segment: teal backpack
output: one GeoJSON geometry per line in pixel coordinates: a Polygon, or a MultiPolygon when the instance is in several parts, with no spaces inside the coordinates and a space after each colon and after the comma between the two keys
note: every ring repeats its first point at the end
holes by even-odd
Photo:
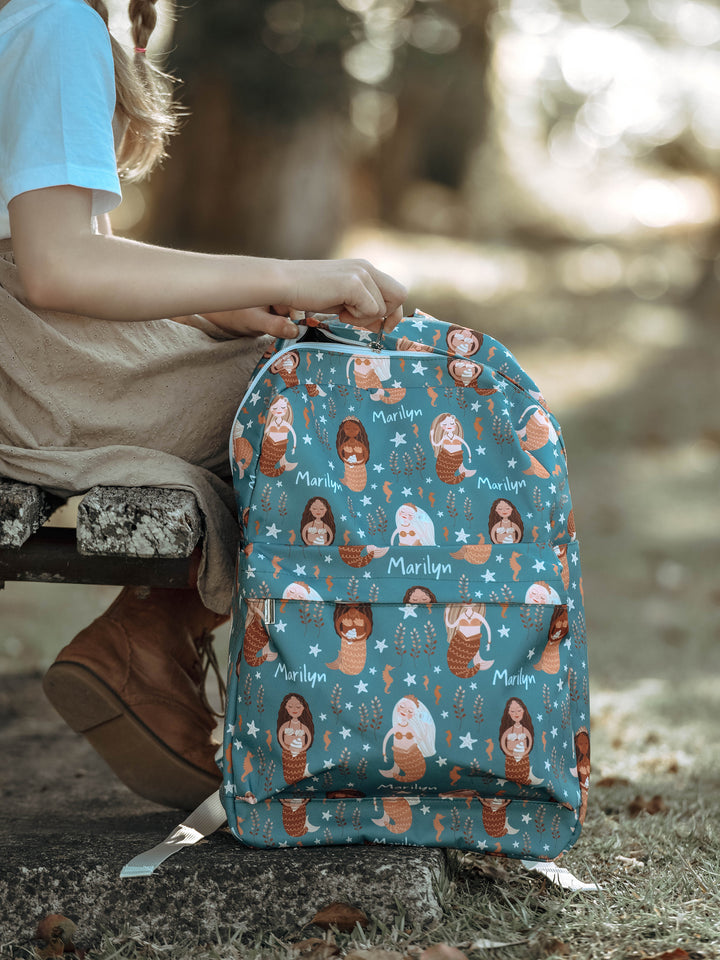
{"type": "Polygon", "coordinates": [[[276,341],[257,369],[234,420],[230,452],[242,540],[237,561],[220,791],[151,855],[142,855],[125,868],[126,877],[149,873],[167,854],[225,822],[241,843],[257,847],[384,843],[462,848],[532,861],[551,861],[577,841],[584,820],[589,782],[589,714],[586,636],[579,557],[561,430],[538,389],[503,344],[486,335],[417,312],[389,333],[376,335],[326,317],[309,319],[298,340],[276,341]]]}

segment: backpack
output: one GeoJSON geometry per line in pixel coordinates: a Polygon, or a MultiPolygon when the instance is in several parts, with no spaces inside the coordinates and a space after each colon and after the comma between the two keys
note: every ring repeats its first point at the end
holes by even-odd
{"type": "Polygon", "coordinates": [[[310,318],[296,341],[275,341],[255,372],[234,420],[229,452],[242,533],[233,606],[221,787],[205,814],[192,818],[148,859],[144,854],[125,868],[124,876],[146,873],[174,849],[226,821],[239,842],[256,847],[381,843],[452,847],[535,861],[551,861],[577,841],[585,817],[589,782],[589,714],[586,636],[579,556],[561,430],[538,389],[506,348],[492,337],[415,312],[391,333],[377,335],[325,317],[310,318]]]}

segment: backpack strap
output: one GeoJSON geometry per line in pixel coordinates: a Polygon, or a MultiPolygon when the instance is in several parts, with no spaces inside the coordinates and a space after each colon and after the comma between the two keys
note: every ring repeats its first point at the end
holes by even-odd
{"type": "Polygon", "coordinates": [[[227,822],[227,816],[218,792],[214,792],[193,811],[183,823],[179,824],[163,842],[135,857],[122,868],[120,877],[125,878],[151,875],[160,864],[182,847],[192,845],[214,832],[227,822]]]}
{"type": "Polygon", "coordinates": [[[579,891],[596,891],[602,889],[598,884],[584,882],[575,877],[568,869],[560,866],[555,861],[532,861],[522,859],[521,863],[528,871],[540,873],[553,883],[565,889],[579,891]]]}

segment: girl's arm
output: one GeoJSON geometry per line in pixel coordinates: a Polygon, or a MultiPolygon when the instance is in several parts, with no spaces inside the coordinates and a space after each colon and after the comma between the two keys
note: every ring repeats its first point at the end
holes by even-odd
{"type": "MultiPolygon", "coordinates": [[[[316,261],[288,261],[237,256],[210,255],[158,247],[116,237],[91,233],[91,192],[71,185],[28,191],[13,198],[8,205],[15,258],[27,298],[39,308],[69,312],[108,320],[135,321],[240,310],[270,304],[284,304],[291,309],[340,314],[341,320],[361,326],[377,327],[386,315],[386,326],[392,330],[402,318],[401,303],[407,293],[401,284],[362,260],[316,261]]],[[[273,317],[263,311],[260,320],[249,320],[243,314],[227,328],[240,333],[270,333],[276,336],[294,336],[298,329],[284,317],[273,317]]]]}

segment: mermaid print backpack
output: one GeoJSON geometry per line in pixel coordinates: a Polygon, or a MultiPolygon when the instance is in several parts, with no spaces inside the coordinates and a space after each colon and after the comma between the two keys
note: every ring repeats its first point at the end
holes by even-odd
{"type": "MultiPolygon", "coordinates": [[[[561,430],[538,389],[505,347],[489,336],[417,312],[384,337],[319,316],[309,320],[296,341],[275,341],[256,371],[234,420],[229,450],[242,533],[233,610],[221,786],[209,812],[193,816],[157,850],[153,866],[175,849],[224,821],[241,843],[258,847],[371,842],[456,847],[533,861],[551,861],[576,842],[585,816],[589,778],[589,715],[586,637],[579,556],[561,430]]],[[[125,876],[151,872],[144,854],[125,868],[125,876]]]]}

